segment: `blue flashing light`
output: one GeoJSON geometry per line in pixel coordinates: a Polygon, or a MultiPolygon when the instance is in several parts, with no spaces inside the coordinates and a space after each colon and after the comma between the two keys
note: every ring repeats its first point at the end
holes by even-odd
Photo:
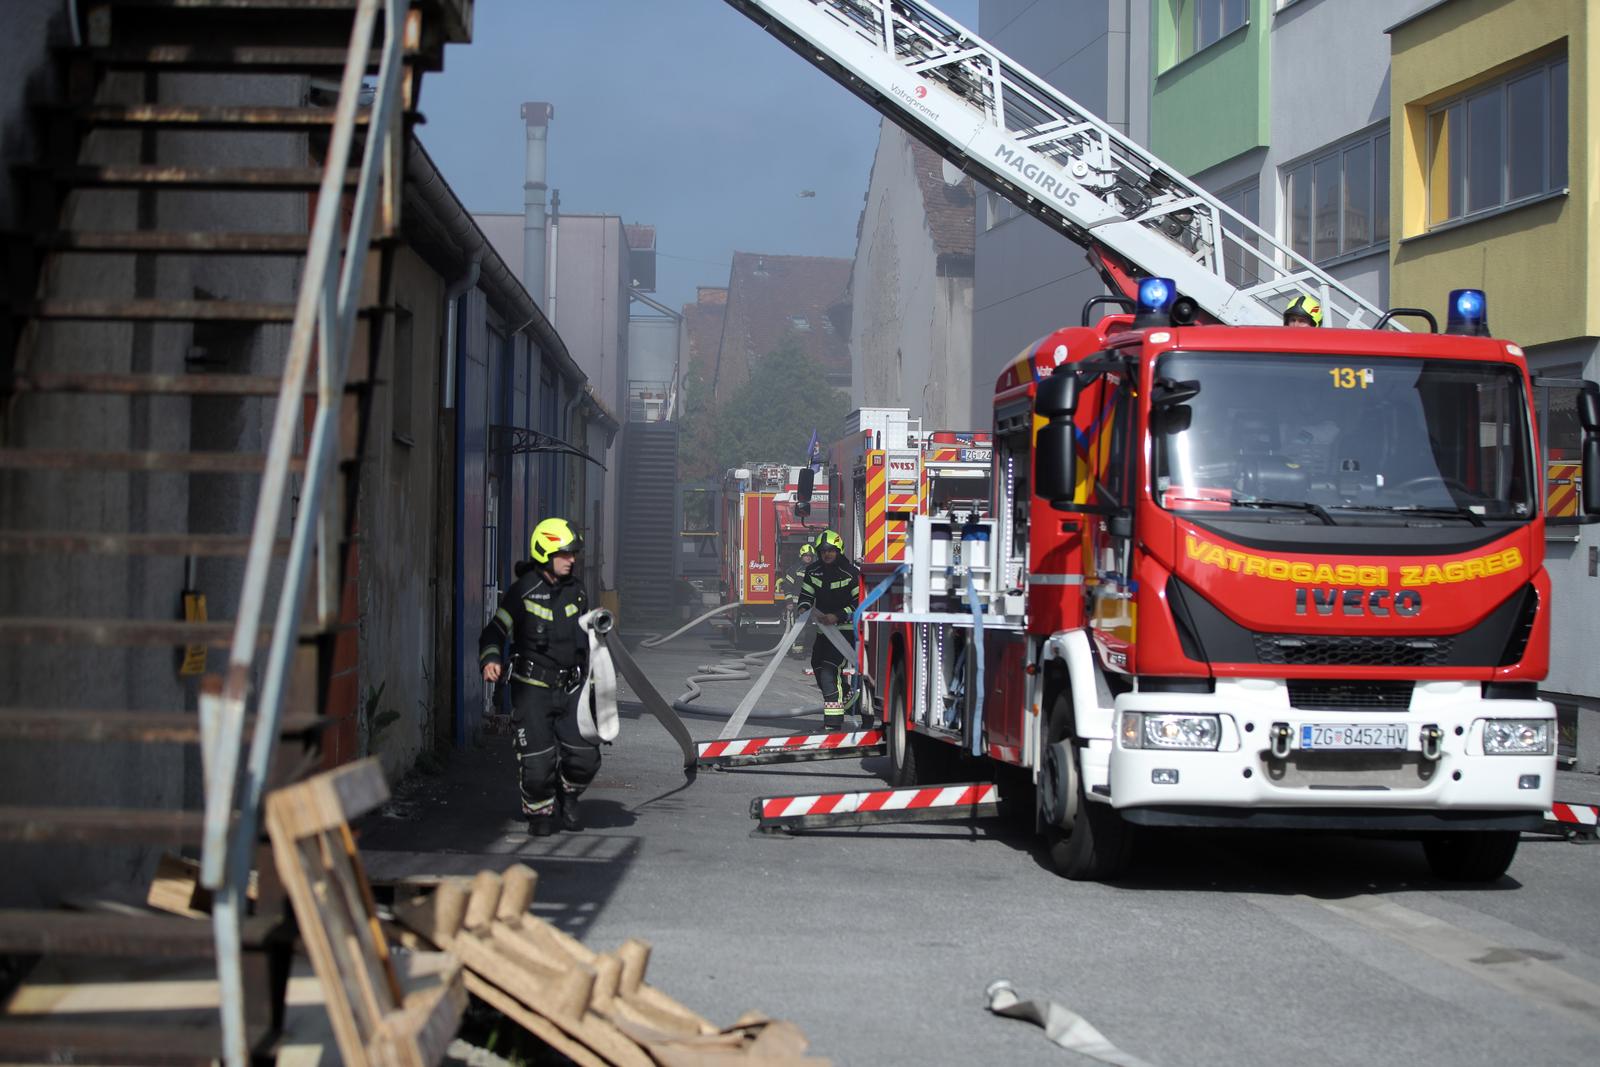
{"type": "Polygon", "coordinates": [[[1483,291],[1475,289],[1452,290],[1449,296],[1447,320],[1447,332],[1454,333],[1481,334],[1487,333],[1486,299],[1483,291]]]}
{"type": "Polygon", "coordinates": [[[1165,312],[1169,309],[1177,295],[1176,285],[1170,278],[1148,277],[1140,281],[1138,289],[1138,303],[1141,311],[1165,312]]]}

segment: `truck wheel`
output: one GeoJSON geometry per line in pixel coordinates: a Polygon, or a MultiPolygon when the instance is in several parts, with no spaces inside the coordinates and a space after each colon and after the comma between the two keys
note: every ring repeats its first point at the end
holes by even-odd
{"type": "Polygon", "coordinates": [[[897,666],[891,674],[887,703],[885,708],[886,720],[884,724],[890,761],[889,781],[892,786],[902,787],[920,784],[917,754],[916,738],[908,728],[908,707],[903,669],[897,666]]]}
{"type": "Polygon", "coordinates": [[[1443,881],[1487,883],[1498,880],[1507,872],[1514,858],[1520,839],[1518,831],[1478,830],[1435,833],[1423,839],[1423,848],[1432,873],[1443,881]]]}
{"type": "Polygon", "coordinates": [[[1110,805],[1086,799],[1078,747],[1071,740],[1071,699],[1064,687],[1053,703],[1047,728],[1047,741],[1038,789],[1039,814],[1049,857],[1057,873],[1071,880],[1109,881],[1117,878],[1132,855],[1133,829],[1110,805]]]}

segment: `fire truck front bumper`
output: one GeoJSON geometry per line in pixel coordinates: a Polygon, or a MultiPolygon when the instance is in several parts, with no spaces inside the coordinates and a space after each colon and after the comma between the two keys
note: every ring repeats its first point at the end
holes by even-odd
{"type": "Polygon", "coordinates": [[[1105,783],[1085,783],[1135,823],[1173,825],[1243,825],[1321,827],[1331,829],[1536,828],[1551,803],[1555,768],[1555,706],[1536,699],[1487,699],[1479,682],[1423,682],[1391,689],[1378,701],[1359,688],[1328,686],[1322,696],[1302,690],[1291,700],[1290,687],[1280,679],[1219,680],[1214,693],[1129,693],[1118,697],[1105,783]]]}

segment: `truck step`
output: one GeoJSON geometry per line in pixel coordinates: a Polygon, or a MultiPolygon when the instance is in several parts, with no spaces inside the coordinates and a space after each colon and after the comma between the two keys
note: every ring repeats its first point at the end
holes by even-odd
{"type": "Polygon", "coordinates": [[[882,754],[887,750],[882,730],[861,731],[738,738],[699,743],[696,763],[700,766],[727,767],[860,757],[882,754]]]}
{"type": "Polygon", "coordinates": [[[813,829],[846,826],[923,821],[962,821],[998,815],[1000,802],[998,787],[992,783],[961,783],[948,785],[853,792],[763,797],[752,800],[750,811],[762,831],[813,829]]]}

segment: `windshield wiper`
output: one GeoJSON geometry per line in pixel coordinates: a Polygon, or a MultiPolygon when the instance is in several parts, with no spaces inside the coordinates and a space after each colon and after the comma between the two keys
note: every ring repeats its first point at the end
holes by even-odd
{"type": "Polygon", "coordinates": [[[1314,515],[1327,525],[1337,525],[1336,521],[1323,506],[1309,502],[1266,499],[1235,500],[1229,502],[1232,507],[1253,508],[1274,508],[1298,510],[1314,515]]]}
{"type": "Polygon", "coordinates": [[[1410,505],[1336,505],[1343,510],[1392,513],[1422,517],[1463,518],[1476,527],[1486,526],[1482,515],[1465,507],[1410,505]]]}

